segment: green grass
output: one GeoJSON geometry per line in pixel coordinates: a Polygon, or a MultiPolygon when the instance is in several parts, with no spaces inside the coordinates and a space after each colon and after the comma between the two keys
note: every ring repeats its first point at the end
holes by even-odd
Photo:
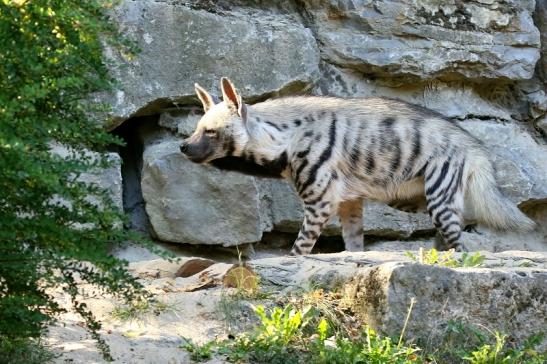
{"type": "Polygon", "coordinates": [[[255,329],[238,335],[233,340],[213,341],[199,347],[186,338],[181,347],[189,352],[193,361],[208,360],[215,356],[220,356],[232,363],[269,363],[273,364],[310,363],[367,363],[376,364],[391,363],[396,364],[419,363],[461,363],[468,362],[472,364],[537,364],[546,362],[547,358],[545,353],[538,353],[534,349],[541,341],[541,336],[535,336],[519,347],[507,343],[507,337],[497,332],[485,333],[472,326],[456,321],[449,322],[443,343],[432,350],[425,350],[408,341],[403,340],[404,328],[399,337],[390,337],[381,335],[369,327],[362,327],[358,332],[336,328],[339,322],[332,323],[320,310],[308,305],[303,309],[298,309],[293,303],[280,307],[274,307],[267,309],[262,306],[255,307],[258,324],[255,329]]]}
{"type": "Polygon", "coordinates": [[[427,250],[420,248],[417,255],[409,251],[405,252],[405,255],[415,262],[428,265],[434,265],[451,268],[470,267],[481,267],[484,263],[485,257],[478,252],[471,254],[464,252],[460,258],[456,259],[454,256],[455,251],[452,249],[441,253],[434,248],[427,250]]]}
{"type": "Polygon", "coordinates": [[[169,303],[152,298],[147,300],[143,299],[133,301],[129,304],[116,306],[109,315],[113,318],[123,322],[132,321],[143,321],[147,318],[153,315],[158,316],[163,313],[168,312],[178,313],[178,309],[175,304],[169,303]]]}
{"type": "Polygon", "coordinates": [[[204,361],[212,358],[213,354],[214,354],[213,347],[215,344],[215,342],[210,342],[203,345],[202,346],[194,344],[191,340],[183,337],[183,343],[178,347],[185,350],[190,354],[190,358],[194,361],[204,361]]]}
{"type": "Polygon", "coordinates": [[[540,343],[542,336],[538,335],[532,337],[520,348],[511,347],[506,341],[507,336],[498,332],[494,332],[494,341],[491,343],[484,344],[463,357],[463,359],[473,364],[542,364],[547,362],[547,354],[536,352],[534,348],[540,343]]]}
{"type": "Polygon", "coordinates": [[[366,328],[355,338],[351,338],[344,335],[335,335],[332,327],[325,318],[317,319],[320,312],[309,307],[305,310],[296,309],[292,304],[284,307],[274,307],[266,310],[263,306],[256,306],[255,312],[259,319],[259,324],[254,331],[238,335],[234,340],[227,340],[220,342],[211,342],[201,346],[194,345],[186,340],[182,347],[191,353],[193,360],[203,360],[211,358],[212,354],[223,355],[229,362],[274,363],[300,363],[304,362],[319,363],[421,363],[421,358],[417,355],[418,349],[411,346],[407,346],[388,337],[382,337],[370,328],[366,328]]]}

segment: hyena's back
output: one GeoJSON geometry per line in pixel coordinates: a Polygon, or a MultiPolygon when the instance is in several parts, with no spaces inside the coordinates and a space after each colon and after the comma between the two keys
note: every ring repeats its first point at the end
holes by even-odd
{"type": "Polygon", "coordinates": [[[381,98],[355,99],[343,99],[323,97],[304,97],[276,100],[256,105],[257,111],[266,116],[270,110],[272,120],[279,118],[278,112],[280,107],[285,111],[282,117],[298,127],[289,149],[289,160],[293,161],[292,176],[297,188],[302,191],[313,184],[309,179],[308,169],[314,170],[311,161],[321,161],[325,163],[315,164],[316,170],[331,170],[344,180],[344,189],[339,191],[344,199],[360,196],[388,202],[416,195],[412,191],[423,192],[423,178],[426,166],[440,156],[451,154],[453,158],[461,158],[465,151],[483,154],[480,144],[472,137],[453,123],[428,110],[394,100],[381,98]],[[422,184],[421,191],[416,185],[422,184]]]}
{"type": "Polygon", "coordinates": [[[460,226],[465,218],[476,219],[494,227],[504,229],[528,229],[534,224],[514,205],[499,193],[493,175],[493,167],[481,143],[454,123],[429,110],[399,101],[384,98],[346,99],[322,97],[299,97],[279,99],[255,105],[254,110],[267,122],[272,122],[280,128],[296,128],[287,152],[291,176],[296,189],[306,204],[318,200],[350,201],[360,198],[374,199],[409,208],[426,207],[435,225],[449,244],[459,238],[460,226]]]}

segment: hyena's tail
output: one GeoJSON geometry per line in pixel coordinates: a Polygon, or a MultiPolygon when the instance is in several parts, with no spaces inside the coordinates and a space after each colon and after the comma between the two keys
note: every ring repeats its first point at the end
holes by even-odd
{"type": "Polygon", "coordinates": [[[523,232],[533,230],[535,223],[523,213],[519,209],[514,203],[507,198],[499,191],[494,175],[494,171],[491,162],[485,156],[476,156],[468,167],[466,199],[471,205],[474,217],[478,221],[499,230],[519,231],[523,232]]]}

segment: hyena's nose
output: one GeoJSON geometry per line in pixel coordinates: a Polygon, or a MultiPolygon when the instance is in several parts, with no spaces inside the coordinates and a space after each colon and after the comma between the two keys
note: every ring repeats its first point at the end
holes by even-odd
{"type": "Polygon", "coordinates": [[[185,140],[180,146],[180,151],[185,154],[187,152],[188,148],[188,144],[185,140]]]}

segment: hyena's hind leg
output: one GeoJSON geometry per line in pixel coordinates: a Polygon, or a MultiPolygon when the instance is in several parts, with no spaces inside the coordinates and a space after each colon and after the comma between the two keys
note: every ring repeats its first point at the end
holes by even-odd
{"type": "Polygon", "coordinates": [[[291,250],[290,255],[305,255],[310,254],[324,226],[329,220],[336,208],[332,202],[326,201],[319,201],[312,204],[305,203],[303,224],[291,250]]]}
{"type": "Polygon", "coordinates": [[[437,230],[436,245],[439,248],[444,250],[453,248],[457,251],[466,251],[466,249],[460,241],[461,233],[464,222],[463,220],[464,198],[464,185],[461,177],[464,175],[465,159],[454,156],[448,157],[431,161],[426,168],[425,181],[425,191],[427,203],[427,209],[437,230]]]}
{"type": "Polygon", "coordinates": [[[346,251],[364,251],[363,224],[363,199],[358,199],[356,200],[341,202],[338,208],[338,213],[342,229],[342,234],[346,251]]]}

